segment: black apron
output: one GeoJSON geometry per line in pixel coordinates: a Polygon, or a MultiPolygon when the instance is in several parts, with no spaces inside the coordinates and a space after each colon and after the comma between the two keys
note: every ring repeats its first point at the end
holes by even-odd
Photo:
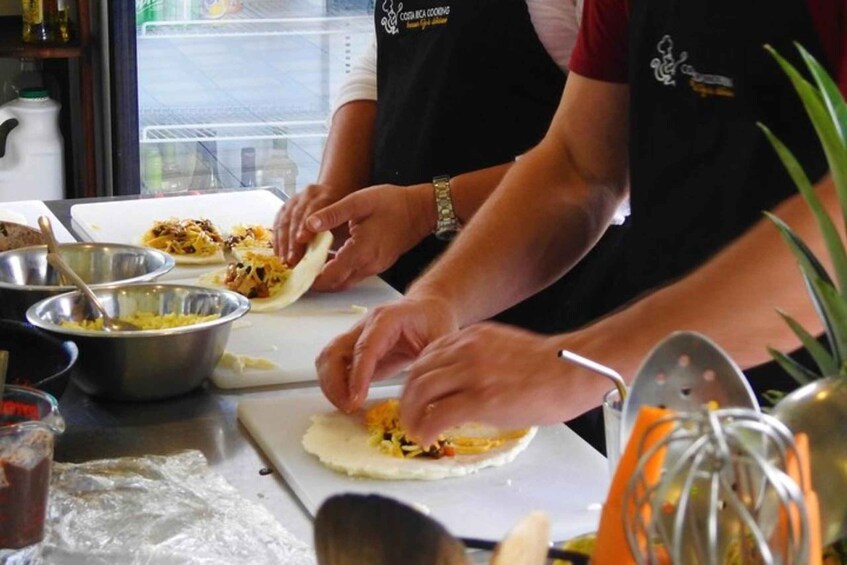
{"type": "MultiPolygon", "coordinates": [[[[767,42],[795,64],[803,66],[792,42],[800,42],[823,63],[820,46],[804,0],[633,0],[630,17],[629,77],[631,92],[631,125],[630,140],[632,227],[625,245],[625,266],[617,280],[618,297],[626,299],[673,281],[698,266],[761,219],[763,212],[798,192],[766,138],[756,127],[757,120],[767,125],[791,148],[812,180],[820,179],[828,169],[820,145],[798,98],[785,74],[762,46],[767,42]]],[[[797,386],[773,363],[747,373],[756,390],[797,386]]]]}
{"type": "MultiPolygon", "coordinates": [[[[455,175],[511,161],[541,140],[558,106],[566,77],[537,38],[524,0],[385,0],[376,3],[375,14],[378,56],[378,107],[372,183],[406,185],[423,183],[440,174],[455,175]]],[[[591,287],[589,272],[602,271],[601,265],[611,262],[619,230],[612,230],[576,271],[535,296],[498,316],[498,320],[550,334],[579,325],[593,316],[576,297],[575,286],[591,287]]],[[[431,236],[398,259],[397,263],[381,276],[401,293],[447,246],[431,236]]]]}

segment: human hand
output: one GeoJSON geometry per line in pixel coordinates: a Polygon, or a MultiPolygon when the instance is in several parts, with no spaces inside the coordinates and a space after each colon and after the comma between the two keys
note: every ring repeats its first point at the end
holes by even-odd
{"type": "MultiPolygon", "coordinates": [[[[329,185],[323,184],[310,184],[302,191],[291,197],[278,211],[275,218],[273,228],[273,243],[276,254],[283,258],[288,265],[293,266],[297,264],[302,257],[308,244],[313,238],[317,232],[310,231],[304,224],[305,220],[314,212],[332,204],[344,197],[346,193],[329,185]]],[[[342,242],[347,238],[346,227],[343,225],[333,231],[334,243],[342,242]]]]}
{"type": "Polygon", "coordinates": [[[540,335],[510,326],[488,322],[474,325],[431,342],[409,369],[409,374],[401,399],[400,411],[402,423],[413,437],[425,445],[432,443],[443,430],[472,420],[508,429],[514,429],[566,421],[599,404],[606,382],[572,369],[557,358],[561,337],[540,335]]]}
{"type": "Polygon", "coordinates": [[[446,302],[436,298],[407,298],[377,307],[350,330],[332,340],[321,352],[316,360],[316,365],[319,383],[326,397],[337,407],[346,412],[351,412],[361,407],[365,400],[371,382],[392,376],[407,366],[431,341],[458,329],[456,320],[446,302]]]}
{"type": "Polygon", "coordinates": [[[399,257],[431,233],[434,222],[434,206],[431,186],[427,184],[404,187],[389,185],[378,185],[358,191],[325,208],[314,213],[305,220],[310,231],[317,232],[348,225],[349,237],[325,266],[311,288],[320,291],[333,291],[342,290],[369,276],[381,273],[393,265],[399,257]]]}

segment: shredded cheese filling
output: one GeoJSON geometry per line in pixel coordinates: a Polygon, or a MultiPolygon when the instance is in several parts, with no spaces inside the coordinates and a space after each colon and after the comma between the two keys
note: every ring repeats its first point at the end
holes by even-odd
{"type": "MultiPolygon", "coordinates": [[[[171,313],[167,314],[158,314],[140,311],[131,315],[119,316],[120,320],[136,324],[141,330],[164,329],[192,325],[219,318],[219,314],[204,315],[171,313]]],[[[103,318],[97,318],[92,320],[83,320],[78,322],[70,321],[63,321],[60,325],[66,327],[72,327],[95,331],[103,331],[103,318]]]]}
{"type": "Polygon", "coordinates": [[[148,246],[169,253],[180,255],[196,255],[205,256],[217,254],[223,244],[223,239],[220,233],[210,220],[206,219],[197,220],[193,219],[170,219],[155,222],[152,228],[145,234],[144,243],[148,246]]]}
{"type": "Polygon", "coordinates": [[[291,274],[291,269],[276,255],[268,255],[259,253],[247,252],[241,260],[228,265],[224,283],[227,288],[250,298],[268,298],[279,292],[282,286],[291,274]]]}
{"type": "Polygon", "coordinates": [[[399,420],[399,400],[389,399],[370,408],[365,415],[365,422],[370,435],[369,444],[394,457],[407,458],[422,456],[438,459],[447,456],[481,454],[501,446],[508,441],[522,438],[528,430],[520,430],[502,433],[494,437],[477,437],[446,434],[439,435],[434,445],[427,447],[422,446],[410,438],[399,420]]]}

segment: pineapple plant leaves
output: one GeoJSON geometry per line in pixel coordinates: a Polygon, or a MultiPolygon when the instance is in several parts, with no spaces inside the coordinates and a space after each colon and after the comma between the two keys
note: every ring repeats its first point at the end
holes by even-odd
{"type": "MultiPolygon", "coordinates": [[[[784,313],[779,313],[813,358],[819,373],[801,365],[783,353],[769,347],[768,352],[784,370],[802,384],[823,376],[838,374],[847,375],[847,268],[847,252],[836,225],[820,201],[810,180],[793,154],[772,131],[762,124],[758,124],[771,144],[813,214],[824,240],[833,266],[836,284],[808,246],[791,228],[776,216],[766,212],[766,216],[775,224],[797,260],[813,303],[824,326],[829,345],[829,351],[795,320],[784,313]]],[[[814,83],[806,79],[801,72],[771,47],[765,46],[786,74],[800,98],[822,145],[836,189],[841,211],[841,222],[847,228],[847,106],[836,84],[812,55],[801,46],[796,45],[814,83]]]]}

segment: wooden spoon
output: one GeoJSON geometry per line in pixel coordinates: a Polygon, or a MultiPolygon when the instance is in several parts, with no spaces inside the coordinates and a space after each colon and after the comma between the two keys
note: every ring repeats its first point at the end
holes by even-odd
{"type": "MultiPolygon", "coordinates": [[[[46,216],[39,216],[38,223],[44,240],[47,246],[48,253],[52,253],[58,256],[60,254],[58,241],[55,236],[50,219],[46,216]]],[[[59,275],[59,283],[62,287],[71,284],[66,276],[60,270],[59,275]]]]}
{"type": "Polygon", "coordinates": [[[89,301],[99,312],[103,320],[103,327],[105,331],[137,331],[143,329],[132,323],[110,316],[96,295],[77,273],[73,271],[67,263],[63,260],[59,254],[50,252],[47,256],[48,262],[61,273],[65,275],[84,295],[89,301]]]}

